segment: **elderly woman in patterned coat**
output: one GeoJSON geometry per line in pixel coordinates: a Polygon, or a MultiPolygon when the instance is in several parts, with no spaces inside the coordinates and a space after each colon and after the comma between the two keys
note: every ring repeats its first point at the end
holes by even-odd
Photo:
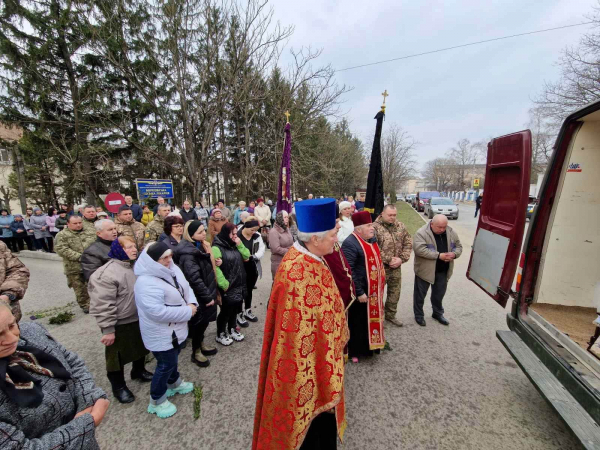
{"type": "Polygon", "coordinates": [[[8,307],[0,302],[0,449],[33,449],[94,450],[99,448],[95,435],[95,429],[102,422],[109,403],[104,392],[94,384],[94,380],[81,358],[55,341],[41,325],[34,323],[23,323],[19,326],[8,307]]]}

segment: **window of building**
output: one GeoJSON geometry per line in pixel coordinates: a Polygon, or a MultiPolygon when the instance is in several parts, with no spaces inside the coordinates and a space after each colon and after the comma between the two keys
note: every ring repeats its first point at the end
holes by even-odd
{"type": "Polygon", "coordinates": [[[4,165],[13,163],[12,162],[11,155],[11,153],[9,150],[4,148],[0,148],[0,164],[4,164],[4,165]]]}

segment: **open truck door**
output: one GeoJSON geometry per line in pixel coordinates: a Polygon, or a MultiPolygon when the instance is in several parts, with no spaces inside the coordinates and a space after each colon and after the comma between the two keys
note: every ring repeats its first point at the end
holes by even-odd
{"type": "Polygon", "coordinates": [[[475,239],[467,273],[467,278],[474,282],[499,304],[505,308],[516,272],[522,243],[526,218],[526,210],[528,203],[532,148],[531,132],[527,130],[493,139],[488,145],[485,190],[475,239]]]}
{"type": "MultiPolygon", "coordinates": [[[[544,279],[544,267],[563,270],[561,252],[567,251],[561,248],[549,260],[551,245],[563,244],[558,238],[551,240],[551,231],[560,227],[555,227],[562,194],[565,207],[576,205],[585,212],[596,204],[594,194],[600,196],[600,189],[595,182],[596,172],[592,172],[591,182],[586,192],[595,191],[583,197],[576,178],[571,180],[571,198],[563,192],[565,180],[572,164],[577,163],[585,156],[593,159],[592,167],[600,166],[600,100],[575,112],[565,119],[560,131],[541,186],[538,206],[529,226],[528,240],[521,252],[525,226],[531,159],[531,132],[524,131],[494,139],[489,143],[484,196],[467,276],[500,305],[506,306],[520,257],[522,271],[512,309],[507,315],[508,330],[497,330],[497,337],[529,379],[586,449],[600,450],[600,369],[595,360],[568,337],[563,338],[551,323],[537,320],[530,305],[537,302],[536,289],[544,279]]],[[[570,224],[579,215],[564,214],[563,223],[570,224]]],[[[579,298],[578,282],[570,298],[579,298]]],[[[581,237],[582,244],[589,245],[594,239],[581,237]]],[[[596,261],[596,253],[590,252],[591,267],[596,261]]],[[[581,261],[579,254],[570,261],[581,261]]],[[[545,276],[553,276],[551,271],[545,276]]]]}

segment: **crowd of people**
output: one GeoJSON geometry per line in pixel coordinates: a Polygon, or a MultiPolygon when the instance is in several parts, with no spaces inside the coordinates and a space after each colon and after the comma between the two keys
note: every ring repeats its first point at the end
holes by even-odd
{"type": "MultiPolygon", "coordinates": [[[[60,214],[43,214],[39,208],[28,210],[25,218],[2,211],[0,225],[26,237],[31,230],[42,251],[54,251],[62,257],[65,275],[83,312],[93,316],[102,334],[100,341],[105,350],[106,373],[114,398],[122,404],[136,401],[126,382],[125,366],[131,362],[130,379],[150,383],[149,413],[167,419],[178,411],[168,397],[193,392],[194,384],[183,380],[178,370],[179,352],[191,341],[191,361],[201,368],[208,367],[219,350],[204,339],[210,323],[216,322],[216,343],[224,347],[244,342],[243,329],[260,320],[252,311],[253,291],[263,274],[262,259],[270,247],[273,284],[266,314],[252,448],[271,448],[276,441],[281,448],[334,448],[346,425],[343,391],[344,363],[349,360],[355,363],[379,353],[386,344],[384,322],[400,327],[404,325],[396,317],[401,288],[401,266],[415,254],[415,286],[413,304],[416,323],[426,327],[422,305],[430,285],[434,319],[447,326],[442,302],[455,260],[462,252],[460,241],[443,216],[438,216],[418,230],[413,239],[398,218],[395,205],[386,205],[376,221],[364,207],[364,200],[316,198],[295,202],[292,212],[278,210],[261,198],[249,205],[241,201],[232,212],[221,200],[210,210],[186,200],[178,210],[159,197],[155,209],[135,204],[129,195],[112,220],[94,205],[83,206],[78,213],[60,208],[60,214]],[[151,352],[156,360],[154,374],[146,369],[146,356],[151,352]]],[[[4,396],[10,405],[0,406],[0,429],[9,436],[18,435],[16,448],[33,438],[63,448],[97,448],[92,431],[102,420],[108,404],[106,395],[94,384],[82,361],[73,352],[46,343],[52,338],[39,324],[20,324],[19,300],[27,287],[29,272],[11,251],[3,233],[0,275],[0,400],[4,396]],[[44,430],[35,429],[33,423],[14,420],[20,408],[34,407],[39,415],[49,415],[50,397],[65,385],[63,416],[44,422],[44,430]]]]}

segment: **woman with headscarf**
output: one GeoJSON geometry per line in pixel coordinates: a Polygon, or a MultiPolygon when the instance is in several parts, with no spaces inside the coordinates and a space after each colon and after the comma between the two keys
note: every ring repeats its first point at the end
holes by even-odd
{"type": "Polygon", "coordinates": [[[289,219],[288,213],[285,211],[279,211],[276,216],[276,220],[275,224],[269,233],[269,240],[271,251],[271,270],[273,279],[282,260],[285,255],[294,242],[292,235],[288,227],[289,219]]]}
{"type": "Polygon", "coordinates": [[[340,228],[338,232],[338,240],[340,247],[344,240],[353,233],[354,229],[353,223],[351,219],[352,211],[352,204],[347,201],[343,201],[339,203],[339,220],[340,228]]]}
{"type": "Polygon", "coordinates": [[[18,325],[10,309],[0,301],[0,441],[3,449],[41,449],[94,450],[99,449],[94,430],[101,424],[109,404],[105,393],[95,385],[94,380],[81,358],[61,345],[38,323],[26,322],[18,325]]]}
{"type": "Polygon", "coordinates": [[[48,210],[47,216],[46,219],[46,223],[48,227],[48,231],[49,231],[54,239],[60,230],[56,227],[56,221],[58,217],[58,215],[55,208],[51,206],[48,210]]]}
{"type": "Polygon", "coordinates": [[[105,352],[107,376],[111,384],[113,394],[121,404],[133,402],[135,398],[132,392],[127,387],[124,376],[124,365],[132,362],[131,380],[137,379],[143,382],[151,382],[153,374],[145,369],[145,358],[148,352],[143,343],[139,325],[139,320],[134,295],[134,289],[136,278],[132,267],[137,257],[137,248],[134,239],[124,235],[113,241],[108,256],[110,260],[92,274],[88,281],[88,290],[90,298],[90,315],[94,316],[103,336],[100,341],[105,347],[105,352]]]}
{"type": "Polygon", "coordinates": [[[240,303],[241,310],[238,314],[237,321],[240,326],[245,327],[249,326],[247,320],[253,322],[257,322],[258,318],[252,313],[252,300],[253,290],[259,277],[262,277],[262,267],[260,261],[265,252],[265,245],[259,232],[260,223],[257,217],[253,216],[249,216],[245,221],[242,228],[236,233],[243,244],[250,253],[250,258],[244,262],[244,266],[246,274],[246,294],[244,298],[243,310],[240,303]]]}
{"type": "Polygon", "coordinates": [[[184,226],[185,222],[182,217],[174,215],[172,216],[170,215],[165,218],[164,223],[164,237],[162,234],[159,238],[159,240],[164,242],[168,245],[170,249],[174,251],[177,246],[181,241],[183,236],[184,230],[184,226]]]}
{"type": "Polygon", "coordinates": [[[160,418],[169,418],[177,412],[177,407],[166,399],[176,394],[188,394],[194,389],[193,383],[183,381],[178,371],[178,359],[181,348],[188,335],[188,322],[196,313],[198,304],[193,292],[182,272],[172,261],[172,250],[163,242],[152,242],[144,249],[134,267],[134,272],[137,277],[134,290],[142,337],[145,347],[153,353],[157,362],[150,389],[151,399],[147,411],[151,414],[155,414],[160,418]]]}
{"type": "Polygon", "coordinates": [[[220,231],[225,223],[227,223],[227,219],[223,217],[222,211],[218,208],[214,208],[211,214],[208,227],[209,241],[210,243],[214,238],[220,231]]]}
{"type": "Polygon", "coordinates": [[[220,302],[220,297],[217,286],[216,275],[216,262],[212,254],[210,244],[205,241],[206,235],[206,229],[200,220],[186,222],[183,234],[183,238],[174,250],[174,261],[179,266],[189,283],[199,304],[198,311],[189,323],[189,332],[192,338],[192,350],[191,361],[200,367],[208,367],[210,362],[206,356],[217,354],[217,349],[208,345],[204,341],[204,334],[209,324],[217,319],[217,306],[220,302]]]}
{"type": "Polygon", "coordinates": [[[46,220],[47,217],[38,206],[33,209],[33,215],[29,219],[29,226],[34,232],[34,236],[38,250],[53,253],[53,242],[52,235],[50,234],[46,220]]]}
{"type": "Polygon", "coordinates": [[[236,226],[228,222],[222,228],[213,241],[212,252],[215,259],[221,259],[222,263],[216,270],[217,282],[222,298],[221,310],[217,318],[217,333],[216,342],[226,346],[231,345],[232,339],[238,342],[244,340],[244,335],[236,331],[236,319],[237,313],[246,295],[246,277],[244,264],[250,257],[250,253],[236,234],[236,226]]]}
{"type": "Polygon", "coordinates": [[[10,214],[7,209],[0,209],[0,238],[7,246],[12,252],[18,252],[18,248],[15,241],[11,227],[14,221],[14,216],[10,214]]]}

